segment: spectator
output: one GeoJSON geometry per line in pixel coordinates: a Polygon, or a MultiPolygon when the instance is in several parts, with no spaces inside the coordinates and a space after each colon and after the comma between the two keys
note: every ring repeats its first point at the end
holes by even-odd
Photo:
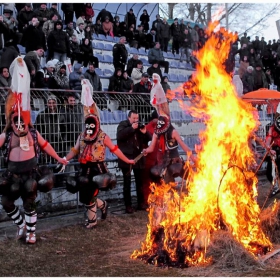
{"type": "Polygon", "coordinates": [[[77,18],[76,22],[76,26],[79,26],[82,22],[85,26],[85,15],[83,12],[79,18],[77,18]]]}
{"type": "Polygon", "coordinates": [[[254,50],[255,50],[256,54],[261,54],[261,47],[260,43],[259,36],[255,36],[255,40],[252,42],[254,50]]]}
{"type": "Polygon", "coordinates": [[[74,71],[70,73],[69,78],[69,83],[70,89],[75,90],[81,90],[82,88],[81,83],[81,79],[85,77],[82,74],[82,65],[80,63],[76,63],[74,66],[74,71]]]}
{"type": "Polygon", "coordinates": [[[78,43],[81,44],[82,40],[83,39],[85,38],[84,29],[85,26],[84,23],[80,23],[76,28],[77,29],[75,29],[73,34],[76,36],[77,40],[78,43]]]}
{"type": "Polygon", "coordinates": [[[130,26],[127,31],[126,33],[127,43],[128,43],[130,47],[138,48],[138,43],[136,39],[136,35],[134,31],[134,27],[132,26],[130,26]]]}
{"type": "Polygon", "coordinates": [[[250,48],[249,51],[247,48],[246,50],[242,50],[242,52],[240,52],[240,61],[244,56],[248,56],[249,65],[255,67],[256,65],[257,59],[258,61],[254,48],[250,48]]]}
{"type": "Polygon", "coordinates": [[[58,19],[58,17],[55,13],[51,13],[50,16],[50,20],[48,20],[43,24],[43,28],[42,29],[46,37],[46,39],[47,39],[50,33],[50,32],[54,30],[54,26],[58,19]]]}
{"type": "Polygon", "coordinates": [[[122,36],[126,36],[126,35],[128,28],[126,25],[126,24],[123,20],[121,23],[120,21],[121,35],[122,36]]]}
{"type": "Polygon", "coordinates": [[[162,80],[162,73],[157,60],[154,60],[152,66],[150,66],[147,70],[148,75],[149,73],[149,78],[152,78],[152,75],[155,73],[159,75],[161,80],[162,80]]]}
{"type": "Polygon", "coordinates": [[[181,39],[181,32],[180,25],[178,23],[178,18],[175,18],[173,23],[171,24],[170,29],[171,36],[173,37],[172,46],[172,53],[175,54],[179,54],[180,43],[181,39]]]}
{"type": "Polygon", "coordinates": [[[13,12],[9,10],[5,9],[3,11],[3,22],[5,22],[11,30],[16,31],[18,30],[18,23],[17,19],[12,16],[12,14],[13,12]]]}
{"type": "Polygon", "coordinates": [[[159,62],[159,65],[164,67],[165,68],[164,72],[167,73],[169,72],[169,63],[168,61],[164,61],[164,57],[162,52],[160,48],[160,43],[158,42],[157,41],[154,47],[155,48],[150,49],[148,53],[148,60],[151,65],[155,59],[156,60],[159,62]]]}
{"type": "Polygon", "coordinates": [[[271,71],[268,67],[265,72],[265,76],[267,81],[267,88],[270,89],[270,87],[273,83],[273,82],[271,74],[271,71]]]}
{"type": "Polygon", "coordinates": [[[161,46],[161,50],[167,52],[168,48],[168,43],[170,39],[171,32],[170,31],[170,27],[168,23],[166,18],[164,18],[160,26],[159,31],[160,42],[161,46]]]}
{"type": "MultiPolygon", "coordinates": [[[[199,28],[198,30],[199,40],[198,45],[198,49],[200,49],[204,46],[207,39],[207,36],[202,28],[199,28]]],[[[231,47],[232,49],[232,46],[231,47]]]]}
{"type": "Polygon", "coordinates": [[[106,15],[105,20],[106,21],[102,22],[102,30],[104,35],[107,36],[113,36],[113,23],[109,21],[109,17],[107,16],[106,15]]]}
{"type": "Polygon", "coordinates": [[[0,87],[10,87],[11,85],[11,77],[9,73],[9,69],[6,67],[1,67],[0,70],[0,87]]]}
{"type": "Polygon", "coordinates": [[[122,36],[124,37],[120,37],[119,42],[113,46],[113,64],[115,69],[120,68],[121,68],[122,71],[124,71],[127,60],[128,54],[126,47],[125,48],[126,37],[122,36]]]}
{"type": "Polygon", "coordinates": [[[36,18],[36,15],[34,11],[32,9],[31,4],[27,3],[29,4],[25,4],[24,8],[19,12],[17,18],[18,22],[18,26],[19,32],[21,32],[22,33],[25,28],[27,28],[30,23],[35,16],[36,18]]]}
{"type": "Polygon", "coordinates": [[[74,27],[73,29],[74,24],[73,26],[73,21],[69,21],[65,29],[64,30],[68,35],[69,36],[69,40],[71,40],[74,33],[74,27]]]}
{"type": "Polygon", "coordinates": [[[89,63],[88,69],[84,74],[84,78],[89,80],[93,88],[93,91],[102,91],[102,84],[99,76],[95,71],[95,65],[93,63],[89,63]]]}
{"type": "Polygon", "coordinates": [[[267,43],[264,39],[264,37],[262,37],[260,43],[259,42],[260,54],[263,55],[264,55],[265,52],[267,47],[267,43]]]}
{"type": "Polygon", "coordinates": [[[84,15],[84,3],[79,3],[75,2],[77,3],[73,3],[73,11],[74,9],[76,19],[77,19],[83,15],[84,15]]]}
{"type": "Polygon", "coordinates": [[[162,19],[161,21],[160,16],[158,13],[156,16],[156,20],[154,20],[152,24],[152,28],[150,28],[156,31],[156,42],[159,41],[157,42],[161,41],[160,34],[160,27],[162,23],[162,19]]]}
{"type": "Polygon", "coordinates": [[[121,37],[122,35],[120,24],[120,23],[119,21],[115,21],[113,27],[113,33],[115,37],[121,37]]]}
{"type": "Polygon", "coordinates": [[[93,26],[94,29],[96,34],[99,35],[97,34],[102,34],[102,25],[100,19],[97,20],[97,21],[93,26]]]}
{"type": "Polygon", "coordinates": [[[188,29],[186,24],[184,23],[184,19],[181,19],[179,26],[180,26],[180,31],[181,35],[183,35],[186,28],[187,29],[188,29]]]}
{"type": "Polygon", "coordinates": [[[85,40],[86,39],[92,40],[92,33],[93,35],[92,29],[90,25],[87,25],[84,31],[85,36],[85,40]]]}
{"type": "Polygon", "coordinates": [[[61,5],[61,9],[64,13],[64,20],[66,25],[68,25],[68,23],[73,22],[74,11],[73,4],[74,3],[62,3],[61,5]]]}
{"type": "MultiPolygon", "coordinates": [[[[57,152],[58,155],[62,155],[62,140],[60,132],[59,115],[59,113],[57,101],[56,97],[54,95],[50,95],[47,99],[47,105],[45,110],[39,113],[36,119],[35,123],[35,127],[40,133],[52,146],[57,152]]],[[[41,156],[46,157],[46,162],[49,164],[53,164],[57,162],[52,158],[44,153],[41,153],[41,156]]]]}
{"type": "Polygon", "coordinates": [[[48,61],[44,68],[40,69],[36,72],[35,81],[35,88],[40,88],[44,89],[51,88],[49,86],[52,81],[53,76],[54,74],[55,66],[54,62],[50,60],[51,61],[48,61]]]}
{"type": "Polygon", "coordinates": [[[240,65],[238,71],[238,73],[241,79],[242,79],[243,76],[245,72],[246,72],[249,65],[249,63],[247,57],[248,56],[244,56],[242,60],[240,61],[240,65]]]}
{"type": "Polygon", "coordinates": [[[191,31],[192,48],[192,50],[196,51],[198,50],[199,36],[198,32],[199,26],[197,25],[195,25],[193,29],[191,31]]]}
{"type": "Polygon", "coordinates": [[[33,19],[32,17],[31,23],[29,26],[24,29],[22,38],[21,43],[26,49],[26,53],[33,51],[37,48],[38,45],[42,46],[45,52],[46,50],[46,40],[44,32],[43,32],[41,27],[39,26],[39,22],[37,18],[35,16],[33,19]]]}
{"type": "Polygon", "coordinates": [[[62,23],[58,21],[58,22],[55,23],[53,32],[52,30],[47,38],[48,50],[50,59],[51,58],[57,59],[63,63],[68,58],[66,57],[70,57],[70,44],[68,36],[62,29],[62,23]]]}
{"type": "MultiPolygon", "coordinates": [[[[59,21],[61,21],[61,16],[58,11],[57,8],[57,3],[52,3],[51,6],[50,10],[49,8],[50,14],[51,15],[54,14],[57,15],[59,21]]],[[[50,15],[50,20],[52,18],[50,15]]]]}
{"type": "Polygon", "coordinates": [[[142,77],[139,83],[134,84],[133,91],[133,92],[138,93],[150,93],[151,91],[152,85],[150,81],[149,82],[149,77],[148,73],[144,73],[143,72],[142,77]]]}
{"type": "Polygon", "coordinates": [[[17,48],[15,47],[13,42],[6,42],[4,47],[3,50],[1,57],[1,61],[0,65],[2,68],[5,67],[9,68],[11,64],[14,60],[16,57],[20,55],[17,48]]]}
{"type": "Polygon", "coordinates": [[[132,7],[129,11],[129,12],[126,13],[124,20],[126,22],[126,26],[129,26],[134,25],[134,29],[135,29],[136,23],[136,17],[134,13],[133,14],[133,10],[132,7]]]}
{"type": "Polygon", "coordinates": [[[105,21],[105,17],[107,16],[109,17],[109,21],[112,22],[113,22],[113,17],[111,13],[104,8],[105,9],[102,9],[99,13],[96,18],[96,24],[99,19],[101,23],[104,21],[105,21]]]}
{"type": "Polygon", "coordinates": [[[277,91],[280,91],[280,59],[277,60],[277,65],[276,65],[273,78],[274,78],[274,83],[277,87],[277,91]]]}
{"type": "Polygon", "coordinates": [[[137,67],[138,59],[138,54],[133,54],[131,58],[128,60],[127,65],[127,70],[126,68],[128,76],[131,77],[131,75],[133,68],[137,67]]]}
{"type": "Polygon", "coordinates": [[[144,71],[143,62],[140,60],[138,60],[136,64],[136,65],[135,69],[134,67],[131,74],[131,78],[133,82],[134,85],[139,82],[141,81],[142,75],[144,71]]]}
{"type": "Polygon", "coordinates": [[[73,147],[75,146],[76,140],[82,130],[83,126],[83,110],[81,106],[77,104],[76,103],[75,94],[73,93],[69,93],[67,98],[66,101],[67,101],[66,105],[61,108],[60,113],[60,118],[59,120],[61,135],[64,147],[63,146],[63,151],[68,151],[73,147]]]}
{"type": "Polygon", "coordinates": [[[85,19],[88,20],[89,18],[93,18],[94,16],[94,11],[92,7],[92,3],[86,3],[84,8],[85,12],[85,19]]]}
{"type": "Polygon", "coordinates": [[[249,41],[247,37],[247,33],[245,31],[244,35],[240,38],[240,45],[243,46],[243,44],[246,44],[247,47],[249,41]]]}
{"type": "Polygon", "coordinates": [[[243,94],[245,94],[254,90],[254,79],[253,72],[254,68],[251,66],[249,66],[248,68],[247,66],[247,70],[242,77],[243,89],[243,94]]]}
{"type": "Polygon", "coordinates": [[[122,76],[121,85],[121,92],[125,92],[132,93],[133,87],[133,82],[129,77],[127,71],[124,71],[122,76]]]}
{"type": "Polygon", "coordinates": [[[108,91],[110,91],[121,92],[121,87],[122,73],[122,69],[120,68],[116,68],[114,73],[113,76],[110,77],[109,82],[108,91]]]}
{"type": "Polygon", "coordinates": [[[169,84],[168,85],[168,81],[169,81],[167,76],[163,76],[162,81],[161,79],[161,84],[163,89],[165,93],[166,94],[168,90],[171,90],[171,88],[169,84]]]}
{"type": "Polygon", "coordinates": [[[268,85],[265,74],[262,69],[262,65],[258,63],[256,65],[255,71],[253,71],[254,83],[254,90],[257,90],[261,88],[267,88],[268,86],[268,85]]]}
{"type": "Polygon", "coordinates": [[[187,55],[186,56],[186,62],[189,63],[190,63],[190,57],[192,52],[191,45],[192,47],[191,35],[189,31],[190,30],[186,28],[181,36],[181,46],[182,48],[180,61],[183,61],[183,54],[187,55]]]}
{"type": "MultiPolygon", "coordinates": [[[[66,73],[66,66],[64,63],[60,62],[59,61],[56,65],[55,72],[53,78],[53,82],[51,87],[49,88],[54,89],[58,89],[62,90],[62,89],[66,90],[70,89],[69,83],[69,79],[66,73]]],[[[57,92],[56,94],[62,102],[64,96],[65,95],[61,92],[57,92]]]]}
{"type": "Polygon", "coordinates": [[[89,61],[95,64],[96,68],[99,68],[99,62],[98,58],[93,55],[93,50],[91,41],[88,39],[83,39],[80,46],[80,50],[82,54],[83,58],[83,66],[86,67],[87,67],[89,61]]]}
{"type": "Polygon", "coordinates": [[[74,65],[74,63],[75,59],[78,63],[82,63],[83,61],[83,54],[81,52],[79,43],[78,43],[76,35],[72,35],[72,38],[70,42],[70,52],[71,64],[74,65]]]}
{"type": "Polygon", "coordinates": [[[148,14],[146,9],[144,9],[143,12],[140,17],[141,24],[143,27],[144,34],[145,33],[147,33],[150,28],[149,27],[150,16],[148,14]]]}
{"type": "Polygon", "coordinates": [[[26,54],[24,58],[24,60],[25,62],[31,77],[31,87],[35,87],[35,76],[37,72],[41,67],[40,64],[40,60],[41,58],[44,54],[44,50],[42,47],[38,47],[35,51],[31,51],[26,54]]]}
{"type": "Polygon", "coordinates": [[[35,10],[35,13],[39,21],[40,25],[40,27],[43,27],[43,25],[49,18],[50,20],[50,11],[51,10],[47,9],[47,4],[45,3],[43,3],[41,4],[39,9],[35,10]]]}
{"type": "Polygon", "coordinates": [[[263,54],[261,61],[262,61],[262,66],[264,71],[266,71],[268,69],[272,69],[273,67],[273,61],[271,56],[268,51],[264,51],[263,54]]]}
{"type": "MultiPolygon", "coordinates": [[[[124,121],[121,121],[117,128],[117,144],[119,148],[129,159],[133,159],[141,153],[143,148],[147,147],[148,141],[151,140],[151,135],[147,131],[145,126],[142,127],[139,123],[139,116],[137,111],[131,110],[128,114],[128,119],[124,121]]],[[[124,183],[123,184],[123,193],[124,201],[126,209],[126,213],[132,214],[135,210],[132,206],[131,195],[131,167],[126,163],[118,158],[118,166],[122,171],[124,183]]],[[[137,197],[138,209],[141,210],[146,210],[146,206],[144,204],[143,189],[143,170],[145,166],[145,159],[143,156],[136,164],[132,166],[133,171],[135,179],[137,197]]]]}
{"type": "Polygon", "coordinates": [[[146,45],[145,50],[152,48],[155,46],[156,38],[156,31],[153,29],[151,29],[149,33],[146,36],[146,45]]]}
{"type": "Polygon", "coordinates": [[[138,25],[137,30],[135,32],[135,38],[138,44],[137,45],[138,50],[139,48],[147,46],[146,45],[146,36],[144,32],[143,31],[143,27],[142,25],[138,25]]]}

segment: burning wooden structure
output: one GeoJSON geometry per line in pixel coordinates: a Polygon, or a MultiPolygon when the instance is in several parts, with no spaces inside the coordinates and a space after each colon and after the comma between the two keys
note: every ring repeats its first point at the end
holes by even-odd
{"type": "MultiPolygon", "coordinates": [[[[231,76],[226,73],[224,65],[229,53],[231,44],[236,40],[236,36],[222,28],[215,32],[218,22],[211,22],[206,32],[208,39],[202,49],[195,54],[198,60],[197,70],[190,81],[181,86],[187,95],[193,98],[190,106],[186,107],[185,103],[181,102],[181,110],[190,112],[192,116],[203,120],[207,128],[199,134],[202,145],[196,147],[197,159],[195,166],[186,166],[189,170],[189,175],[181,190],[174,184],[151,185],[152,192],[149,198],[150,207],[149,212],[149,221],[146,239],[141,245],[141,249],[133,251],[131,258],[144,260],[148,263],[160,266],[169,266],[186,267],[211,263],[211,257],[206,256],[207,248],[211,240],[211,233],[220,230],[226,230],[232,234],[233,238],[254,256],[264,255],[272,249],[272,244],[261,228],[259,216],[260,210],[256,200],[257,192],[257,179],[253,170],[256,164],[253,152],[249,144],[251,137],[257,129],[259,124],[254,114],[255,110],[251,105],[238,98],[231,80],[231,76]]],[[[169,98],[174,97],[171,91],[169,98]]]]}

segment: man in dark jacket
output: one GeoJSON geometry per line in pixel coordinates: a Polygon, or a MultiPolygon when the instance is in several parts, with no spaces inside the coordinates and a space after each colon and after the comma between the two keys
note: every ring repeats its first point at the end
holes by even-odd
{"type": "Polygon", "coordinates": [[[133,89],[133,81],[128,76],[128,75],[127,71],[124,71],[122,76],[121,85],[121,92],[127,92],[131,93],[133,89]]]}
{"type": "Polygon", "coordinates": [[[160,41],[161,39],[159,33],[160,35],[160,27],[162,23],[162,21],[159,14],[156,15],[156,21],[155,19],[152,23],[152,28],[150,29],[154,29],[156,32],[156,41],[160,41]]]}
{"type": "Polygon", "coordinates": [[[28,53],[30,51],[34,51],[38,45],[42,46],[45,52],[46,50],[46,41],[44,32],[43,32],[41,27],[39,26],[39,22],[37,18],[35,17],[33,17],[31,21],[31,24],[24,30],[22,38],[21,43],[26,49],[26,53],[28,53]]]}
{"type": "Polygon", "coordinates": [[[27,27],[31,21],[33,17],[36,17],[36,15],[34,11],[32,9],[31,4],[25,4],[25,7],[19,12],[17,17],[18,23],[18,29],[21,34],[26,27],[27,29],[27,27]]]}
{"type": "Polygon", "coordinates": [[[82,65],[80,63],[76,63],[74,66],[74,71],[70,73],[69,78],[69,83],[70,89],[76,90],[80,90],[82,89],[81,80],[84,76],[82,74],[82,65]]]}
{"type": "Polygon", "coordinates": [[[149,74],[145,72],[145,73],[142,74],[142,77],[140,82],[135,84],[133,88],[133,92],[138,93],[150,93],[151,91],[152,85],[150,81],[149,80],[149,74]]]}
{"type": "Polygon", "coordinates": [[[19,53],[17,49],[13,44],[13,42],[7,42],[4,47],[3,52],[1,56],[1,62],[0,66],[9,68],[14,59],[18,56],[19,56],[19,53]]]}
{"type": "Polygon", "coordinates": [[[174,55],[176,51],[176,54],[179,54],[179,50],[181,38],[181,31],[179,23],[178,25],[178,20],[179,19],[175,18],[173,23],[172,24],[170,28],[171,36],[173,37],[172,46],[172,52],[174,55]]]}
{"type": "Polygon", "coordinates": [[[38,19],[40,23],[40,27],[43,27],[43,25],[46,21],[50,19],[50,11],[47,7],[47,4],[46,3],[42,3],[38,9],[34,11],[37,16],[38,19]]]}
{"type": "MultiPolygon", "coordinates": [[[[124,121],[120,122],[117,128],[117,144],[120,150],[130,159],[136,158],[147,145],[151,139],[151,135],[146,129],[145,125],[139,123],[139,116],[137,111],[131,110],[128,114],[128,119],[124,121]]],[[[144,206],[143,187],[143,172],[145,165],[145,159],[143,156],[135,165],[131,166],[127,164],[122,160],[118,159],[118,166],[122,171],[124,183],[123,184],[123,193],[124,201],[126,209],[126,213],[130,214],[134,212],[134,208],[132,207],[131,194],[131,169],[133,169],[135,180],[137,197],[138,209],[141,210],[147,210],[144,206]]]]}
{"type": "Polygon", "coordinates": [[[110,77],[109,82],[108,91],[112,91],[119,92],[121,91],[121,87],[122,73],[122,69],[120,68],[116,68],[115,72],[114,72],[113,76],[110,77]]]}
{"type": "Polygon", "coordinates": [[[47,38],[47,42],[49,53],[49,59],[53,58],[57,59],[63,63],[67,59],[65,58],[70,57],[70,45],[69,38],[67,34],[67,33],[62,30],[62,23],[59,21],[55,23],[53,32],[52,30],[47,38]]]}
{"type": "Polygon", "coordinates": [[[131,75],[133,68],[136,68],[137,67],[137,63],[139,59],[138,56],[139,58],[138,54],[133,54],[133,56],[128,60],[127,64],[127,68],[126,68],[128,76],[131,77],[131,75]]]}
{"type": "Polygon", "coordinates": [[[152,66],[147,69],[147,73],[148,73],[150,78],[152,78],[152,75],[155,73],[159,75],[162,82],[162,73],[157,60],[155,60],[152,65],[152,66]]]}
{"type": "Polygon", "coordinates": [[[186,28],[181,36],[181,48],[182,46],[181,59],[180,59],[182,62],[183,54],[186,54],[186,60],[189,64],[190,60],[190,56],[192,51],[191,47],[192,43],[191,39],[191,35],[189,31],[190,30],[186,28]]]}
{"type": "Polygon", "coordinates": [[[73,3],[62,3],[61,5],[61,9],[64,13],[65,19],[65,24],[68,24],[69,22],[73,22],[74,11],[73,7],[73,3]]]}
{"type": "Polygon", "coordinates": [[[93,88],[93,91],[102,91],[102,84],[99,76],[95,71],[95,65],[91,63],[89,63],[88,69],[84,74],[84,78],[89,80],[93,88]]]}
{"type": "Polygon", "coordinates": [[[146,50],[154,47],[156,40],[156,31],[153,29],[151,29],[149,33],[146,36],[146,46],[145,48],[146,50]]]}
{"type": "Polygon", "coordinates": [[[160,48],[160,43],[158,42],[157,41],[154,47],[155,48],[150,49],[148,53],[148,60],[151,65],[155,59],[156,60],[159,62],[159,65],[164,67],[165,68],[164,72],[167,73],[169,72],[169,62],[164,60],[164,57],[162,52],[160,48]]]}
{"type": "Polygon", "coordinates": [[[126,26],[130,27],[133,23],[134,26],[134,30],[135,30],[136,24],[136,17],[134,13],[133,14],[133,9],[131,8],[127,14],[126,13],[124,21],[126,22],[126,26]]]}
{"type": "Polygon", "coordinates": [[[159,34],[161,46],[161,50],[167,52],[168,45],[168,41],[169,43],[171,33],[170,32],[170,27],[168,23],[166,18],[164,18],[160,26],[159,30],[159,34]]]}
{"type": "Polygon", "coordinates": [[[113,64],[115,69],[120,68],[121,68],[122,71],[124,71],[127,60],[128,54],[126,47],[125,48],[126,37],[122,36],[124,37],[120,37],[119,42],[113,46],[113,64]]]}

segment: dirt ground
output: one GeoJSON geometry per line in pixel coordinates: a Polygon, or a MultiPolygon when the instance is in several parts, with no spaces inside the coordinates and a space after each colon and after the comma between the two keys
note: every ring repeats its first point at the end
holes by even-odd
{"type": "MultiPolygon", "coordinates": [[[[148,219],[146,211],[138,211],[130,215],[124,214],[122,210],[115,212],[112,204],[106,221],[99,221],[97,229],[89,230],[83,228],[84,217],[83,212],[52,218],[43,218],[38,220],[37,243],[33,245],[27,245],[22,241],[14,240],[16,228],[11,225],[11,221],[0,223],[0,276],[5,277],[26,277],[30,276],[37,277],[66,277],[70,276],[99,277],[132,277],[162,277],[209,276],[217,277],[226,276],[280,276],[280,254],[275,255],[264,263],[244,269],[235,264],[223,268],[217,263],[201,267],[191,267],[183,269],[175,268],[161,268],[146,264],[139,260],[134,260],[129,257],[134,250],[140,248],[140,242],[145,240],[148,219]]],[[[261,177],[259,183],[259,194],[258,201],[262,207],[269,190],[269,186],[265,178],[261,177]]],[[[265,208],[276,198],[268,198],[265,208]]],[[[275,197],[280,199],[280,194],[275,197]]]]}

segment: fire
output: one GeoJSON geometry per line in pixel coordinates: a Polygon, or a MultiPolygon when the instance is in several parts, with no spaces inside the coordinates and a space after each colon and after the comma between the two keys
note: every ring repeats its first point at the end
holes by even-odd
{"type": "MultiPolygon", "coordinates": [[[[254,108],[249,104],[239,99],[231,82],[231,77],[227,74],[223,65],[229,53],[230,45],[235,39],[233,34],[223,29],[218,32],[213,32],[218,22],[212,22],[207,29],[208,39],[203,49],[196,53],[199,64],[191,82],[187,82],[182,87],[187,95],[192,96],[191,107],[180,101],[181,106],[184,111],[190,112],[192,116],[203,120],[207,128],[199,134],[202,144],[197,151],[197,161],[195,167],[189,166],[189,175],[185,184],[180,188],[175,184],[152,185],[149,200],[150,205],[148,229],[146,239],[143,243],[140,250],[135,250],[131,257],[143,259],[150,263],[157,265],[182,266],[199,265],[211,262],[211,257],[206,256],[207,247],[211,241],[211,235],[214,231],[226,229],[231,232],[233,237],[255,256],[263,254],[272,249],[272,244],[261,229],[259,217],[260,209],[256,201],[257,191],[257,179],[252,169],[256,164],[249,142],[259,124],[254,117],[254,108]],[[196,93],[195,98],[192,92],[196,93]]],[[[174,97],[174,93],[170,92],[168,99],[174,97]]]]}

